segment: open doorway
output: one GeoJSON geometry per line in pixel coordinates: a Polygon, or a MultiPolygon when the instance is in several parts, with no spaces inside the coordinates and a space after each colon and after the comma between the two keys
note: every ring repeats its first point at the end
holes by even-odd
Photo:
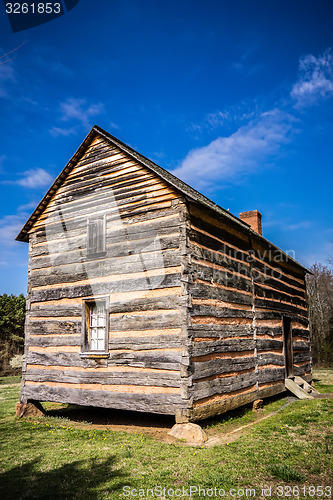
{"type": "Polygon", "coordinates": [[[292,337],[292,333],[291,320],[289,317],[283,316],[283,332],[284,352],[285,362],[286,378],[294,376],[293,363],[293,354],[292,337]]]}

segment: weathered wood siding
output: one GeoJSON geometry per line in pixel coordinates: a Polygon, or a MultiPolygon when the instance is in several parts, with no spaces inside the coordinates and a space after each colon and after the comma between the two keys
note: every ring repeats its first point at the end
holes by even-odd
{"type": "Polygon", "coordinates": [[[190,204],[188,225],[189,247],[191,258],[188,287],[191,300],[189,333],[192,340],[191,350],[192,356],[192,383],[191,394],[193,401],[192,419],[204,418],[251,401],[260,395],[270,395],[284,390],[285,369],[282,328],[282,315],[288,315],[292,320],[295,375],[309,374],[311,370],[304,274],[295,264],[280,261],[279,256],[269,244],[241,229],[231,221],[224,221],[212,213],[190,204]]]}
{"type": "Polygon", "coordinates": [[[25,369],[22,400],[56,401],[173,414],[189,406],[182,390],[180,372],[188,359],[184,328],[184,300],[182,293],[181,273],[183,256],[181,250],[183,201],[179,194],[147,169],[101,138],[95,138],[51,200],[30,231],[29,302],[27,317],[25,369]],[[110,301],[109,336],[109,359],[84,359],[80,356],[81,346],[82,300],[90,297],[108,296],[110,301]],[[106,256],[98,259],[87,259],[87,218],[106,214],[106,256]]]}

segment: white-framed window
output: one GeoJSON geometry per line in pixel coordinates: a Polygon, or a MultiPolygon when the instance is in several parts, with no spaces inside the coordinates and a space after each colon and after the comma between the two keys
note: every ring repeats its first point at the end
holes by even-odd
{"type": "Polygon", "coordinates": [[[92,298],[90,299],[84,299],[83,304],[82,331],[82,353],[87,353],[108,354],[108,334],[109,312],[109,303],[108,298],[92,298]]]}
{"type": "Polygon", "coordinates": [[[96,218],[87,220],[87,256],[90,257],[103,256],[106,252],[106,216],[96,218]]]}

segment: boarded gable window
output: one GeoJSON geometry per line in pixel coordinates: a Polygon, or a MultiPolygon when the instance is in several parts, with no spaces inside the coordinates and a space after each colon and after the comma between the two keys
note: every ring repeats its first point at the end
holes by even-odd
{"type": "Polygon", "coordinates": [[[100,256],[105,255],[106,247],[106,222],[105,217],[89,220],[88,219],[87,234],[87,256],[100,256]]]}
{"type": "Polygon", "coordinates": [[[83,353],[102,353],[108,354],[108,324],[109,312],[108,299],[90,299],[84,301],[83,305],[82,332],[82,349],[83,353]]]}

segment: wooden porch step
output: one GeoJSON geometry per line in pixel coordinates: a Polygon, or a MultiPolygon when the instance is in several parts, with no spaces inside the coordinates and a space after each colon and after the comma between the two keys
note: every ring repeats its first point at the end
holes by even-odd
{"type": "Polygon", "coordinates": [[[300,377],[290,377],[286,379],[285,380],[285,387],[297,397],[300,399],[313,399],[314,397],[315,396],[311,393],[314,392],[318,393],[317,392],[314,388],[303,379],[300,377]]]}

